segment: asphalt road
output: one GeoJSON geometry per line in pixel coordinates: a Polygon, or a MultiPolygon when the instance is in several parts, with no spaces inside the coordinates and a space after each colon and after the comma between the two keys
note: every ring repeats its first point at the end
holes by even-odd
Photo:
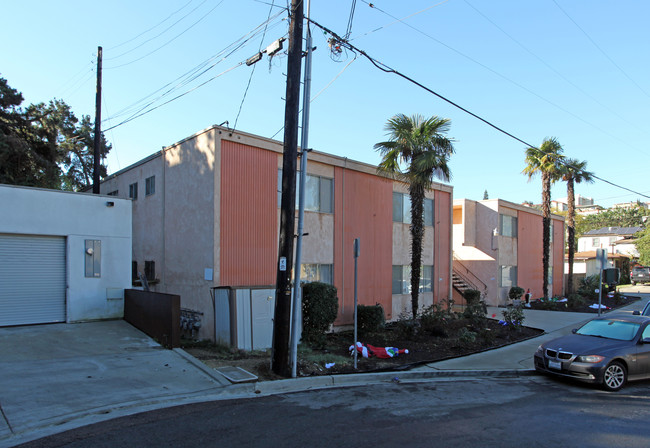
{"type": "Polygon", "coordinates": [[[304,392],[252,399],[211,402],[170,408],[117,419],[77,429],[21,445],[25,447],[165,447],[210,446],[335,447],[339,446],[408,447],[432,446],[455,447],[627,447],[650,447],[650,382],[632,383],[618,393],[610,393],[574,383],[542,377],[523,377],[516,379],[453,379],[422,383],[394,382],[380,385],[304,392]]]}

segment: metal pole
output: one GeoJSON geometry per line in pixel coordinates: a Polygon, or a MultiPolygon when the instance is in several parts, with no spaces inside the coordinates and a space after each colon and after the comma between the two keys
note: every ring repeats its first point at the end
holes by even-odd
{"type": "Polygon", "coordinates": [[[102,47],[98,45],[97,62],[97,76],[96,99],[95,127],[94,132],[94,157],[93,180],[93,194],[100,194],[100,158],[101,136],[101,102],[102,80],[102,47]]]}
{"type": "Polygon", "coordinates": [[[354,270],[354,344],[354,369],[357,370],[357,351],[356,347],[357,341],[357,332],[358,328],[357,323],[357,307],[358,299],[357,295],[358,263],[358,259],[360,252],[360,239],[355,237],[354,244],[354,257],[355,261],[354,270]]]}
{"type": "MultiPolygon", "coordinates": [[[[299,337],[302,326],[302,288],[300,283],[301,267],[302,241],[304,230],[304,208],[308,147],[308,133],[309,121],[311,74],[311,62],[312,46],[310,29],[308,19],[306,22],[306,50],[303,95],[302,130],[301,139],[301,155],[299,201],[298,226],[296,248],[294,292],[293,301],[291,336],[292,374],[293,379],[297,376],[297,349],[299,337]]],[[[309,19],[310,4],[309,0],[305,1],[305,18],[309,19]]]]}
{"type": "Polygon", "coordinates": [[[291,11],[291,21],[289,29],[289,46],[288,51],[284,143],[281,208],[280,213],[280,229],[276,287],[276,297],[273,328],[272,367],[273,372],[282,376],[289,377],[291,373],[289,350],[290,340],[291,314],[291,276],[293,261],[295,218],[295,198],[300,88],[300,82],[302,58],[303,0],[292,0],[291,11]]]}

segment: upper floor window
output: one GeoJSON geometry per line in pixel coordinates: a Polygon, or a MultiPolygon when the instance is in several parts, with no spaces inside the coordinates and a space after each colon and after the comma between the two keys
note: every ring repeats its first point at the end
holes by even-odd
{"type": "Polygon", "coordinates": [[[153,195],[155,192],[155,176],[151,176],[151,177],[145,179],[145,194],[146,196],[153,195]]]}
{"type": "Polygon", "coordinates": [[[508,287],[517,286],[517,266],[499,266],[499,287],[508,287]]]}
{"type": "Polygon", "coordinates": [[[138,196],[138,182],[129,185],[129,198],[134,199],[132,200],[137,200],[138,196]]]}
{"type": "MultiPolygon", "coordinates": [[[[305,181],[305,195],[304,210],[309,211],[313,211],[323,213],[333,213],[333,179],[315,175],[307,174],[305,181]]],[[[278,207],[281,207],[282,183],[282,169],[278,169],[277,195],[278,207]]],[[[296,178],[296,209],[299,205],[300,185],[300,172],[298,172],[296,178]]]]}
{"type": "Polygon", "coordinates": [[[599,246],[600,242],[600,239],[598,238],[592,238],[592,246],[594,247],[599,246]]]}
{"type": "MultiPolygon", "coordinates": [[[[401,222],[407,224],[411,224],[411,199],[408,194],[404,193],[393,192],[393,222],[401,222]]],[[[424,226],[433,226],[434,217],[433,208],[434,200],[425,197],[423,207],[424,226]]]]}
{"type": "Polygon", "coordinates": [[[507,237],[517,237],[517,217],[512,216],[503,214],[499,214],[500,222],[500,235],[507,237]]]}
{"type": "Polygon", "coordinates": [[[108,192],[107,195],[110,196],[118,196],[119,190],[113,190],[115,191],[108,192]]]}

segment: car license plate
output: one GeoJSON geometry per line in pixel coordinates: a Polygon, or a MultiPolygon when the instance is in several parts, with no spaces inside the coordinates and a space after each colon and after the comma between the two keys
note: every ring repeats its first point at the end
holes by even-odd
{"type": "Polygon", "coordinates": [[[549,359],[548,366],[548,367],[553,369],[560,370],[562,369],[562,365],[561,362],[554,361],[550,361],[549,359]]]}

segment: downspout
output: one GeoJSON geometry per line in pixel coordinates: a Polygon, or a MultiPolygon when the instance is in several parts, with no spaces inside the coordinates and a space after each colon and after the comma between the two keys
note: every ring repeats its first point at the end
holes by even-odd
{"type": "Polygon", "coordinates": [[[450,198],[449,199],[449,240],[450,244],[449,251],[449,273],[448,296],[448,303],[451,303],[452,299],[453,279],[453,189],[449,194],[450,198]]]}
{"type": "Polygon", "coordinates": [[[342,223],[341,227],[342,247],[341,259],[342,269],[342,295],[341,293],[342,301],[342,306],[341,311],[343,315],[345,312],[345,176],[347,168],[347,162],[348,158],[345,156],[344,162],[344,166],[342,178],[342,193],[341,191],[342,213],[341,221],[342,223]]]}
{"type": "Polygon", "coordinates": [[[167,286],[165,281],[166,261],[166,247],[165,243],[166,235],[165,229],[166,213],[166,171],[165,167],[166,163],[165,156],[165,147],[163,147],[161,151],[162,169],[162,237],[162,257],[161,262],[162,266],[161,271],[161,280],[163,292],[167,292],[167,286]]]}

